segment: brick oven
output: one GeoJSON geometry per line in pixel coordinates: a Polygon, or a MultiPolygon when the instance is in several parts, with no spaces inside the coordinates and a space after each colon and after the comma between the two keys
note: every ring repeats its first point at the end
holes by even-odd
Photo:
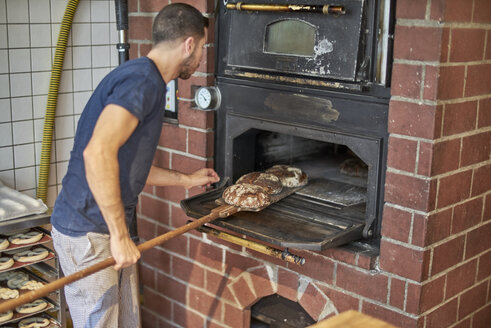
{"type": "MultiPolygon", "coordinates": [[[[383,166],[385,179],[380,208],[377,243],[354,243],[322,250],[290,249],[306,260],[303,266],[286,262],[196,231],[189,233],[144,253],[140,265],[140,278],[143,296],[142,313],[144,327],[250,327],[259,304],[274,297],[296,303],[314,322],[352,308],[402,327],[487,327],[491,319],[491,170],[490,150],[491,130],[491,2],[484,0],[396,0],[395,5],[396,21],[390,95],[387,120],[388,144],[383,166]]],[[[201,167],[215,167],[215,113],[193,109],[194,90],[199,86],[214,84],[216,40],[211,26],[202,65],[190,80],[178,81],[179,97],[178,121],[164,123],[155,163],[160,166],[190,172],[201,167]]],[[[187,191],[183,189],[146,187],[141,196],[138,214],[138,228],[141,239],[146,240],[185,224],[189,219],[180,207],[180,201],[204,192],[198,188],[187,191]]],[[[130,57],[135,58],[146,54],[151,46],[150,28],[153,15],[164,5],[164,1],[130,0],[130,57]]],[[[214,2],[194,0],[188,2],[213,18],[214,2]]]]}

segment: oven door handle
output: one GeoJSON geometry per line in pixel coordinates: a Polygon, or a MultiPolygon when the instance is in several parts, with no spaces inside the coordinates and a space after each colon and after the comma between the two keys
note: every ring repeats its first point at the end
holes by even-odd
{"type": "Polygon", "coordinates": [[[326,15],[342,15],[346,14],[345,6],[335,5],[300,5],[290,4],[286,5],[280,4],[245,4],[241,2],[235,3],[237,4],[229,3],[226,6],[227,9],[241,11],[267,11],[294,12],[319,13],[326,15]]]}

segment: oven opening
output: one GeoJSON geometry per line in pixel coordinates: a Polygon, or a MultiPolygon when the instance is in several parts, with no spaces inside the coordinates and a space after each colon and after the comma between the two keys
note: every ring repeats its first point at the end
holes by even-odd
{"type": "Polygon", "coordinates": [[[234,139],[233,181],[237,180],[241,175],[254,171],[263,171],[276,164],[285,164],[299,167],[309,175],[309,184],[297,193],[302,196],[308,201],[314,203],[324,203],[334,209],[342,209],[348,207],[357,208],[356,215],[360,218],[365,217],[365,211],[367,187],[368,167],[348,146],[275,132],[252,129],[234,139]]]}
{"type": "Polygon", "coordinates": [[[316,323],[309,314],[305,311],[301,305],[276,294],[262,298],[251,307],[251,328],[270,328],[268,327],[283,328],[305,327],[316,323]]]}

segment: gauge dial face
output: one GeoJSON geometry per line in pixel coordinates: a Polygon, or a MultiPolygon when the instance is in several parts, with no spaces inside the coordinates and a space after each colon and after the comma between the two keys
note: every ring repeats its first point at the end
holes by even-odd
{"type": "Polygon", "coordinates": [[[200,108],[209,108],[211,104],[212,100],[212,95],[209,89],[203,87],[198,90],[196,96],[195,100],[197,104],[200,108]]]}

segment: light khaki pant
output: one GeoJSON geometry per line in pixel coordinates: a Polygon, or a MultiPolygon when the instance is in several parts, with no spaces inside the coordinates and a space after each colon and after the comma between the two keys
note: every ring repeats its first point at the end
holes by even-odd
{"type": "MultiPolygon", "coordinates": [[[[73,323],[75,328],[92,328],[101,327],[108,328],[141,327],[138,299],[138,281],[136,264],[127,268],[117,271],[110,267],[83,278],[64,287],[65,295],[73,323]]],[[[111,256],[109,239],[109,235],[89,232],[86,236],[73,237],[62,234],[53,227],[52,234],[54,247],[60,262],[64,275],[67,276],[93,265],[111,256]]]]}

